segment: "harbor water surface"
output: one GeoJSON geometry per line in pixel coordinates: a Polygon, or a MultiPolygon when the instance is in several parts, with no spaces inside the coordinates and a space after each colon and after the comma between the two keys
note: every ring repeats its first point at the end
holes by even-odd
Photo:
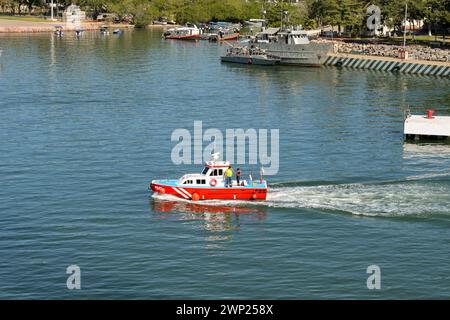
{"type": "MultiPolygon", "coordinates": [[[[1,35],[0,42],[4,54],[0,57],[0,298],[78,299],[97,298],[151,299],[170,298],[226,299],[231,298],[317,299],[450,298],[450,143],[403,143],[403,114],[408,105],[414,110],[435,109],[437,114],[450,114],[450,79],[333,68],[262,67],[219,63],[219,57],[227,46],[204,42],[162,41],[160,32],[135,30],[119,36],[86,32],[78,39],[69,33],[60,39],[51,34],[1,35]],[[173,178],[202,169],[197,165],[176,165],[171,162],[172,132],[179,127],[193,131],[194,121],[202,121],[203,128],[280,129],[279,175],[267,177],[270,189],[267,202],[215,202],[204,204],[151,196],[147,189],[150,179],[173,178]],[[81,267],[81,290],[68,290],[66,269],[70,264],[81,267]],[[367,289],[367,266],[376,265],[381,268],[381,290],[367,289]]],[[[258,166],[243,166],[243,175],[257,175],[258,166]]]]}

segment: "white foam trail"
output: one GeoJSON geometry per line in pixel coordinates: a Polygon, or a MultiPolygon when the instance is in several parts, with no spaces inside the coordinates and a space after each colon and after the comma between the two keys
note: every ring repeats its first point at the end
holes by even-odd
{"type": "Polygon", "coordinates": [[[268,206],[290,208],[312,208],[342,211],[357,215],[378,216],[416,216],[434,214],[450,214],[450,183],[446,185],[434,183],[421,184],[415,183],[405,183],[395,184],[348,184],[305,187],[284,187],[273,190],[268,197],[268,206]]]}
{"type": "MultiPolygon", "coordinates": [[[[211,200],[201,201],[201,205],[222,206],[266,206],[276,208],[307,208],[345,212],[356,215],[373,216],[426,216],[438,214],[450,215],[450,183],[436,183],[432,182],[418,183],[413,179],[402,183],[378,184],[350,184],[307,186],[279,187],[269,188],[268,196],[266,201],[211,200]]],[[[172,200],[187,202],[191,201],[168,195],[153,194],[153,197],[163,200],[172,200]]]]}
{"type": "Polygon", "coordinates": [[[450,176],[450,171],[448,172],[434,173],[430,173],[413,176],[406,177],[406,180],[421,180],[437,178],[448,177],[450,176]]]}

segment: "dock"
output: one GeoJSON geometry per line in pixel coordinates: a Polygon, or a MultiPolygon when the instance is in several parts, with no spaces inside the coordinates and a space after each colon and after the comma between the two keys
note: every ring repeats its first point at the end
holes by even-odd
{"type": "Polygon", "coordinates": [[[406,139],[417,140],[421,138],[450,138],[450,116],[433,116],[433,111],[429,110],[427,115],[409,115],[405,118],[404,125],[404,134],[406,139]]]}
{"type": "Polygon", "coordinates": [[[408,60],[388,57],[370,56],[355,54],[331,53],[325,60],[324,65],[329,66],[353,68],[354,69],[364,69],[411,74],[436,76],[443,77],[450,77],[450,62],[418,60],[408,60]]]}

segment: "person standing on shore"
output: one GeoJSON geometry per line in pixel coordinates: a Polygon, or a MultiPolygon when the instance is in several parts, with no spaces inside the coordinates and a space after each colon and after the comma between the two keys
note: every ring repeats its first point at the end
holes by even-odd
{"type": "Polygon", "coordinates": [[[233,170],[231,165],[226,169],[225,174],[225,187],[232,187],[232,182],[233,170]]]}

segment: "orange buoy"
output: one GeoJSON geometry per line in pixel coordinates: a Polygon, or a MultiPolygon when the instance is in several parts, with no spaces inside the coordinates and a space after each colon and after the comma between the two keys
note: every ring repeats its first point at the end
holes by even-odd
{"type": "Polygon", "coordinates": [[[192,196],[192,200],[194,201],[198,201],[200,198],[198,194],[197,193],[193,193],[192,196]]]}
{"type": "Polygon", "coordinates": [[[252,199],[255,200],[257,199],[257,196],[255,192],[252,196],[252,199]]]}

